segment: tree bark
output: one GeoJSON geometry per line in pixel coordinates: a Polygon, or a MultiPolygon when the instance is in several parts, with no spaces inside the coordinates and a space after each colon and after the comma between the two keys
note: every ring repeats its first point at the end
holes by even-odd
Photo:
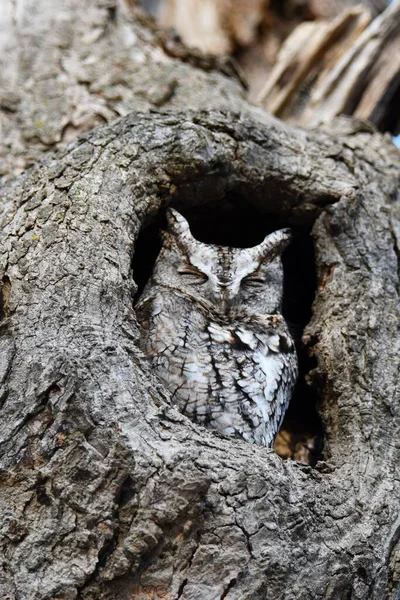
{"type": "Polygon", "coordinates": [[[133,110],[148,110],[152,108],[175,109],[182,107],[241,110],[244,97],[242,84],[236,79],[226,77],[234,72],[229,62],[188,52],[178,43],[172,41],[139,11],[127,6],[123,0],[116,2],[108,0],[68,0],[61,6],[45,0],[30,0],[18,6],[11,0],[0,0],[0,128],[2,143],[0,147],[0,175],[4,179],[21,172],[40,158],[43,153],[63,148],[81,134],[133,110]]]}
{"type": "MultiPolygon", "coordinates": [[[[2,550],[0,596],[16,600],[85,599],[269,599],[396,600],[400,584],[399,505],[399,324],[400,256],[399,149],[365,123],[342,118],[331,125],[330,131],[305,132],[283,124],[241,100],[240,86],[213,72],[200,74],[215,96],[224,84],[236,89],[223,108],[221,98],[209,100],[221,108],[136,111],[96,130],[1,186],[1,312],[0,397],[2,402],[0,500],[2,550]],[[206,206],[210,217],[230,202],[253,209],[266,228],[275,218],[307,234],[311,224],[318,288],[303,341],[314,362],[307,376],[311,390],[318,394],[325,433],[324,459],[314,466],[279,458],[273,451],[226,438],[197,426],[178,413],[138,347],[138,331],[133,301],[137,288],[132,267],[139,234],[158,224],[170,204],[191,216],[206,206]],[[237,104],[241,112],[227,109],[237,104]]],[[[135,255],[136,265],[148,257],[135,255]]],[[[187,74],[198,70],[185,64],[187,74]]]]}

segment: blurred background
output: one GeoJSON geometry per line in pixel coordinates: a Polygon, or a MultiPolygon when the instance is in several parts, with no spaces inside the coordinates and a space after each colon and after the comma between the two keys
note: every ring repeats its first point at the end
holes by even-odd
{"type": "Polygon", "coordinates": [[[400,133],[400,3],[383,0],[295,0],[141,0],[141,5],[174,40],[208,55],[231,58],[245,83],[249,100],[258,104],[283,120],[296,125],[310,127],[330,122],[337,114],[345,114],[368,120],[380,130],[390,132],[395,139],[400,133]]]}

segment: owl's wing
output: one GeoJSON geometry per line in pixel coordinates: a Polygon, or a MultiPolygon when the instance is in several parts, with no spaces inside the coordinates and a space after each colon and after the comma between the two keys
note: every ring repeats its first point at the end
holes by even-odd
{"type": "Polygon", "coordinates": [[[246,399],[247,417],[253,419],[255,426],[259,419],[260,412],[262,419],[255,432],[256,437],[261,437],[263,445],[271,446],[285,414],[297,376],[297,358],[293,342],[287,332],[276,332],[269,330],[252,332],[246,327],[239,326],[235,331],[235,335],[242,345],[239,351],[238,342],[233,350],[238,368],[238,376],[237,383],[246,399]]]}

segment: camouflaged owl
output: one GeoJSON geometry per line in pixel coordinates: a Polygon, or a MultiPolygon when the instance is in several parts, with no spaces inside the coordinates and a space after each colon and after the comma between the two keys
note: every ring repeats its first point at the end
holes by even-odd
{"type": "Polygon", "coordinates": [[[163,235],[163,245],[150,279],[136,307],[142,334],[142,348],[151,359],[154,369],[171,393],[173,401],[182,413],[201,425],[218,430],[224,434],[264,446],[272,446],[290,400],[298,372],[298,361],[293,341],[281,312],[283,285],[283,270],[280,255],[291,239],[290,230],[284,229],[271,233],[257,246],[245,249],[215,246],[202,243],[194,238],[184,217],[171,208],[167,214],[169,228],[163,235]]]}

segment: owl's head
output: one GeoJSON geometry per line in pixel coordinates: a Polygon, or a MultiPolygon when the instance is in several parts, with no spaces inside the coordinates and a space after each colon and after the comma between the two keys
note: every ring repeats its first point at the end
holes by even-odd
{"type": "Polygon", "coordinates": [[[283,274],[281,254],[290,241],[291,233],[289,229],[283,229],[269,234],[262,243],[254,247],[243,249],[204,244],[193,237],[186,219],[175,210],[169,209],[167,213],[168,231],[163,234],[163,246],[153,271],[152,284],[159,284],[175,288],[196,298],[206,300],[218,311],[226,313],[239,308],[247,311],[251,314],[257,313],[270,314],[279,313],[281,309],[283,286],[283,274]]]}

